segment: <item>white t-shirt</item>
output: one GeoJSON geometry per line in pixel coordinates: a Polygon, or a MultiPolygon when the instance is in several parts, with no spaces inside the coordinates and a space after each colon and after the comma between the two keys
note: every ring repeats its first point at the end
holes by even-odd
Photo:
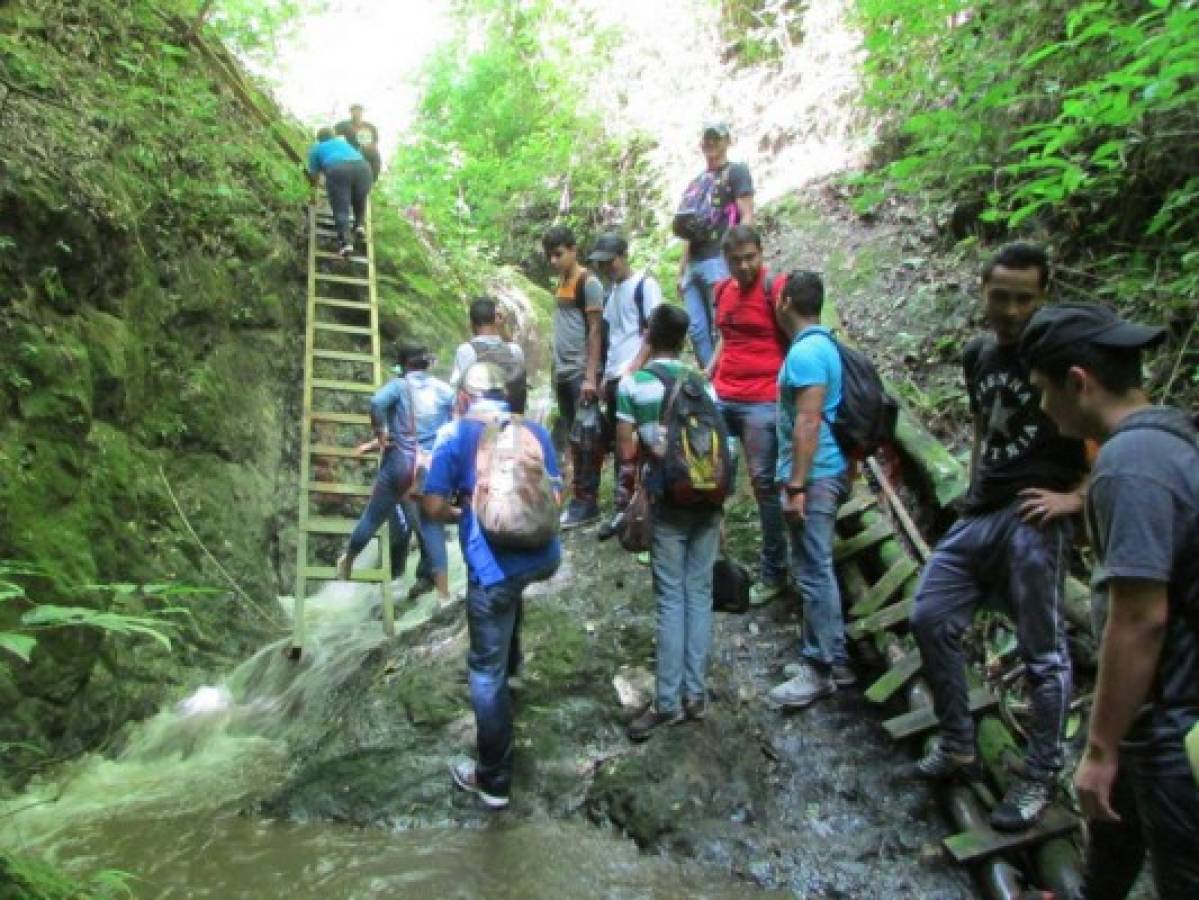
{"type": "Polygon", "coordinates": [[[620,378],[641,347],[643,339],[635,297],[636,286],[643,281],[642,293],[644,318],[647,322],[654,309],[663,302],[662,290],[654,278],[643,273],[634,273],[614,286],[605,303],[604,316],[609,328],[608,338],[609,342],[607,364],[604,374],[604,381],[620,378]]]}
{"type": "MultiPolygon", "coordinates": [[[[477,353],[469,340],[459,345],[455,353],[453,370],[451,376],[450,383],[456,386],[467,369],[477,361],[477,353]]],[[[478,335],[471,340],[486,344],[500,344],[504,342],[499,335],[478,335]]],[[[523,351],[517,343],[508,343],[507,345],[521,363],[524,363],[523,351]]]]}

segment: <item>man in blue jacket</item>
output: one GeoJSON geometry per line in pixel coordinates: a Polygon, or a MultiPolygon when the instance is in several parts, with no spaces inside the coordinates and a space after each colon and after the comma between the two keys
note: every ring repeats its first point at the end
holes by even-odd
{"type": "Polygon", "coordinates": [[[342,137],[335,134],[332,128],[324,127],[317,132],[317,141],[309,149],[307,171],[310,182],[315,186],[318,182],[320,175],[324,175],[329,202],[333,213],[340,254],[346,257],[352,254],[354,249],[350,231],[350,218],[352,210],[355,231],[359,237],[365,236],[365,216],[367,199],[373,182],[373,172],[363,155],[342,137]]]}

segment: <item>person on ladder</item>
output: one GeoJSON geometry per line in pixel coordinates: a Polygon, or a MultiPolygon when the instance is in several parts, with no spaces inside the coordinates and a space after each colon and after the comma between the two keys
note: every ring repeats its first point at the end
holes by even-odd
{"type": "Polygon", "coordinates": [[[352,211],[354,232],[358,238],[365,238],[365,217],[367,200],[373,183],[373,174],[370,166],[361,153],[327,126],[318,131],[316,141],[309,150],[307,172],[310,183],[315,187],[323,173],[329,202],[334,218],[339,251],[342,256],[347,258],[355,251],[349,223],[352,211]]]}

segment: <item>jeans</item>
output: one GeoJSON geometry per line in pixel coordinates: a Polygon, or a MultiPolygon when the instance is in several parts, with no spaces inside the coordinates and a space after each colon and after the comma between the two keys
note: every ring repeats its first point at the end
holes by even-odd
{"type": "Polygon", "coordinates": [[[684,278],[683,303],[690,319],[689,333],[697,360],[700,368],[706,368],[714,352],[714,287],[717,282],[730,276],[726,261],[722,255],[708,259],[689,263],[684,278]]]}
{"type": "Polygon", "coordinates": [[[513,759],[513,715],[508,680],[519,660],[519,632],[523,591],[529,584],[550,577],[556,568],[556,564],[546,570],[511,578],[487,587],[475,582],[469,585],[466,604],[470,646],[467,659],[470,697],[476,719],[478,760],[476,770],[480,785],[489,792],[507,796],[510,787],[513,759]]]}
{"type": "MultiPolygon", "coordinates": [[[[606,451],[602,432],[593,452],[584,453],[572,444],[570,448],[572,463],[572,495],[577,500],[590,503],[597,501],[604,456],[606,451]]],[[[583,378],[581,374],[571,379],[556,381],[556,393],[559,415],[557,428],[561,428],[568,436],[580,406],[580,397],[583,378]]]]}
{"type": "Polygon", "coordinates": [[[390,537],[392,544],[396,543],[395,536],[402,533],[406,526],[398,509],[400,498],[411,488],[413,472],[412,460],[399,448],[392,447],[385,451],[368,503],[350,537],[348,551],[351,556],[357,556],[370,541],[384,522],[388,522],[393,531],[390,537]]]}
{"type": "Polygon", "coordinates": [[[841,599],[833,565],[833,545],[837,510],[848,493],[848,477],[843,475],[815,480],[807,483],[805,498],[805,519],[789,522],[793,582],[802,600],[803,617],[800,655],[823,672],[833,665],[848,665],[841,599]]]}
{"type": "MultiPolygon", "coordinates": [[[[614,378],[604,382],[600,393],[604,403],[605,447],[612,452],[614,477],[613,486],[615,508],[619,510],[626,508],[635,489],[636,475],[636,464],[629,464],[622,467],[616,449],[616,411],[619,380],[614,378]]],[[[602,471],[602,460],[600,464],[602,471]]]]}
{"type": "MultiPolygon", "coordinates": [[[[414,500],[406,500],[401,504],[406,519],[410,526],[409,533],[415,533],[420,546],[420,559],[415,573],[417,579],[431,579],[434,575],[447,572],[448,566],[446,527],[444,523],[431,521],[421,515],[418,503],[414,500]]],[[[403,573],[402,565],[397,571],[393,553],[393,575],[403,573]]],[[[407,552],[409,541],[405,539],[403,550],[407,552]]]]}
{"type": "Polygon", "coordinates": [[[924,669],[934,693],[934,707],[941,724],[943,746],[954,752],[973,753],[973,721],[969,713],[961,638],[970,627],[975,609],[992,592],[1005,598],[1015,620],[1018,652],[1026,666],[1031,688],[1031,714],[1027,767],[1030,777],[1045,779],[1060,770],[1063,762],[1061,740],[1071,696],[1071,669],[1062,607],[1072,526],[1069,520],[1058,520],[1042,526],[1022,522],[1017,501],[1001,509],[960,519],[937,545],[922,574],[910,623],[922,655],[924,669]]]}
{"type": "Polygon", "coordinates": [[[333,213],[338,241],[343,244],[350,243],[349,223],[351,212],[356,226],[365,226],[366,201],[373,183],[374,177],[370,167],[363,159],[334,164],[324,172],[329,202],[333,213]]]}
{"type": "Polygon", "coordinates": [[[1089,900],[1123,900],[1140,874],[1147,851],[1152,863],[1153,879],[1160,900],[1178,900],[1199,897],[1199,787],[1191,773],[1169,776],[1142,774],[1128,753],[1120,753],[1117,778],[1112,791],[1112,807],[1121,818],[1120,822],[1090,822],[1082,895],[1089,900]]]}
{"type": "Polygon", "coordinates": [[[785,579],[787,570],[787,546],[786,529],[782,515],[780,498],[776,485],[776,472],[778,445],[776,426],[777,407],[775,402],[751,403],[720,401],[719,406],[729,435],[740,440],[758,507],[762,539],[759,573],[760,581],[773,585],[785,579]]]}
{"type": "Polygon", "coordinates": [[[712,635],[712,572],[718,550],[721,516],[719,512],[665,509],[659,506],[655,510],[651,551],[651,568],[657,620],[657,669],[656,706],[661,713],[679,709],[680,697],[697,700],[705,698],[705,676],[712,635]]]}

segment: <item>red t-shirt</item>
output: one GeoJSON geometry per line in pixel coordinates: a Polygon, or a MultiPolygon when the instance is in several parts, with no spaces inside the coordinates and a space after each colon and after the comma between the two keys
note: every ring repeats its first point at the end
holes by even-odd
{"type": "MultiPolygon", "coordinates": [[[[716,284],[714,291],[716,324],[723,342],[723,348],[713,383],[720,400],[740,402],[776,402],[778,393],[778,376],[785,358],[786,348],[771,307],[764,293],[764,280],[768,272],[764,269],[749,292],[743,292],[735,279],[731,278],[716,284]]],[[[785,283],[786,275],[772,276],[772,295],[776,303],[785,283]]]]}

